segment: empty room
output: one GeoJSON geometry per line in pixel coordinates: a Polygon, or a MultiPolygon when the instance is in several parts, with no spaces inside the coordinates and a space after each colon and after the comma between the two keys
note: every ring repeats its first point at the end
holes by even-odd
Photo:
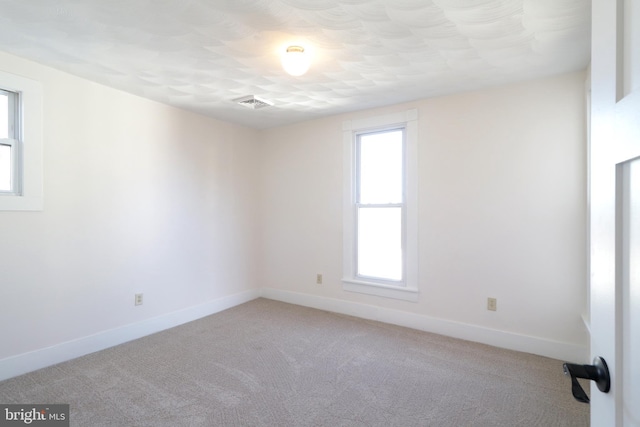
{"type": "Polygon", "coordinates": [[[632,1],[580,0],[266,0],[244,1],[190,0],[0,0],[0,425],[161,426],[640,426],[640,413],[632,403],[640,393],[640,303],[640,190],[640,31],[640,7],[632,1]]]}

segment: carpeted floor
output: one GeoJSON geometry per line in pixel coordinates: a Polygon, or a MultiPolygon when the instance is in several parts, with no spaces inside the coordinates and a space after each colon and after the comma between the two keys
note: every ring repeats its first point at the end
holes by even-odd
{"type": "Polygon", "coordinates": [[[0,403],[70,403],[72,426],[279,426],[436,426],[440,427],[483,426],[589,426],[589,406],[575,401],[571,396],[569,379],[562,374],[562,361],[507,350],[264,299],[259,299],[214,315],[128,343],[19,377],[0,382],[0,403]]]}

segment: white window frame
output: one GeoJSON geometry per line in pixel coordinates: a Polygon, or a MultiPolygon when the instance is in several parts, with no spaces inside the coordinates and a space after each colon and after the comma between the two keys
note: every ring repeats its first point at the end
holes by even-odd
{"type": "Polygon", "coordinates": [[[347,291],[417,302],[419,297],[418,282],[418,192],[417,188],[418,178],[418,109],[411,109],[403,112],[343,122],[343,174],[344,178],[343,187],[343,289],[347,291]],[[377,131],[390,130],[396,128],[404,128],[405,136],[405,185],[403,245],[403,262],[404,268],[403,281],[397,282],[361,277],[357,277],[356,229],[357,223],[356,214],[357,168],[356,137],[360,134],[377,131]]]}
{"type": "Polygon", "coordinates": [[[17,98],[16,118],[14,122],[18,128],[13,131],[13,138],[8,140],[3,139],[3,144],[12,145],[13,177],[14,188],[12,192],[0,192],[0,211],[39,211],[43,209],[43,161],[42,88],[39,82],[17,75],[0,71],[0,89],[15,93],[17,98]]]}

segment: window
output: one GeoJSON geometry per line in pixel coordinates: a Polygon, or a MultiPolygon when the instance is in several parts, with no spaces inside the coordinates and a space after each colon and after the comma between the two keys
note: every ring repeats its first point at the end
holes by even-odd
{"type": "Polygon", "coordinates": [[[19,126],[17,122],[18,102],[18,93],[7,91],[0,89],[0,193],[9,194],[18,194],[22,191],[19,187],[19,170],[18,166],[19,160],[19,126]]]}
{"type": "Polygon", "coordinates": [[[32,80],[0,71],[0,210],[42,210],[42,101],[40,84],[32,80]]]}
{"type": "Polygon", "coordinates": [[[404,276],[403,257],[404,228],[403,221],[405,208],[404,197],[404,128],[357,133],[355,137],[356,151],[356,187],[354,205],[356,212],[355,216],[356,228],[356,277],[401,284],[404,276]]]}
{"type": "Polygon", "coordinates": [[[417,301],[417,136],[417,110],[410,110],[402,113],[344,123],[345,188],[344,193],[344,271],[343,286],[345,290],[413,301],[417,301]]]}

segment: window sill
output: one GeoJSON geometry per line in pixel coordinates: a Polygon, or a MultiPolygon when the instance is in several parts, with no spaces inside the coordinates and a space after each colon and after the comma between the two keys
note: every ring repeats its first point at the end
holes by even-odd
{"type": "Polygon", "coordinates": [[[401,300],[413,302],[418,302],[419,293],[418,289],[385,285],[377,283],[350,279],[343,279],[343,288],[345,291],[354,292],[401,300]]]}

